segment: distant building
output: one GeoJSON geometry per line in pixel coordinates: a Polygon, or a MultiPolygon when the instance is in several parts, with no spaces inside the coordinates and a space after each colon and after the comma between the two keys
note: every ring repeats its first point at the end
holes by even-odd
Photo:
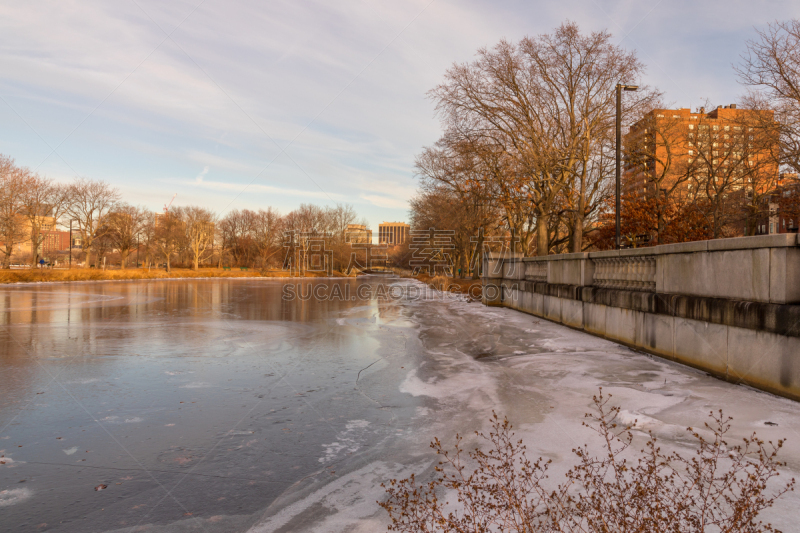
{"type": "MultiPolygon", "coordinates": [[[[54,218],[49,216],[37,217],[40,230],[41,243],[38,252],[41,256],[50,253],[69,250],[69,232],[56,230],[56,222],[54,218]]],[[[15,255],[31,255],[34,251],[34,247],[30,236],[26,239],[17,243],[12,250],[15,255]]],[[[30,221],[26,218],[23,223],[25,228],[24,231],[27,235],[30,235],[31,229],[30,221]]]]}
{"type": "MultiPolygon", "coordinates": [[[[738,109],[736,104],[718,107],[707,113],[703,107],[696,113],[688,109],[654,109],[633,125],[625,136],[626,158],[623,177],[623,189],[628,195],[640,198],[651,198],[663,193],[681,180],[682,184],[674,191],[680,195],[697,195],[705,193],[697,188],[696,179],[687,179],[687,175],[700,180],[712,171],[717,175],[738,172],[744,178],[730,190],[747,189],[752,181],[744,176],[753,171],[778,176],[778,165],[771,163],[771,152],[777,151],[778,138],[765,142],[763,138],[754,143],[753,125],[773,120],[774,112],[738,109]]],[[[764,184],[770,180],[760,180],[764,184]]]]}
{"type": "Polygon", "coordinates": [[[42,231],[41,255],[46,255],[49,253],[63,251],[68,251],[70,246],[70,235],[68,231],[62,231],[52,230],[50,231],[42,231]]]}
{"type": "Polygon", "coordinates": [[[405,244],[409,240],[410,225],[402,222],[384,222],[379,225],[379,244],[387,244],[393,246],[405,244]]]}
{"type": "Polygon", "coordinates": [[[780,176],[776,189],[769,195],[762,199],[762,211],[765,215],[756,222],[756,235],[762,235],[786,233],[798,233],[798,227],[800,223],[800,181],[795,173],[785,173],[780,176]]]}
{"type": "Polygon", "coordinates": [[[358,224],[348,224],[345,237],[346,242],[351,243],[372,244],[372,231],[366,225],[358,224]]]}

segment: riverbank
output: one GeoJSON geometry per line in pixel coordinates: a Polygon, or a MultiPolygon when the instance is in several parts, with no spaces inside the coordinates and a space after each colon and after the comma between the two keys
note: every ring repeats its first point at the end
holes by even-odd
{"type": "Polygon", "coordinates": [[[482,286],[480,278],[476,279],[463,279],[441,275],[436,276],[432,276],[426,273],[421,273],[414,276],[410,270],[400,269],[393,269],[396,275],[402,278],[413,279],[423,282],[433,289],[468,295],[475,299],[480,299],[482,292],[482,286]]]}
{"type": "MultiPolygon", "coordinates": [[[[162,268],[152,269],[137,268],[108,270],[75,268],[71,269],[36,269],[0,270],[0,284],[20,283],[99,281],[165,279],[212,278],[236,278],[291,277],[291,272],[284,270],[271,270],[267,271],[253,270],[242,270],[237,267],[232,267],[229,271],[218,268],[203,268],[196,270],[180,268],[173,268],[168,272],[162,268]]],[[[328,277],[323,273],[307,273],[305,277],[328,277]]],[[[340,273],[334,272],[333,277],[347,277],[340,273]]]]}

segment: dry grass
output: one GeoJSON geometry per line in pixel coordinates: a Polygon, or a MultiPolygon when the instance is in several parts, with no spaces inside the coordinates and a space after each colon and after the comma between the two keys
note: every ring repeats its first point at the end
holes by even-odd
{"type": "MultiPolygon", "coordinates": [[[[46,269],[0,270],[0,283],[19,283],[116,280],[163,279],[188,278],[239,278],[262,277],[290,277],[289,272],[282,270],[261,271],[257,270],[250,270],[244,271],[236,267],[229,270],[215,268],[202,268],[197,270],[173,268],[170,272],[160,269],[138,269],[134,268],[122,270],[82,269],[77,268],[69,269],[46,269]]],[[[314,272],[306,277],[317,277],[314,272]]],[[[333,274],[338,277],[338,273],[333,274]]]]}
{"type": "Polygon", "coordinates": [[[399,269],[395,269],[395,273],[401,277],[416,279],[439,291],[447,291],[467,295],[477,299],[481,298],[481,280],[463,279],[448,277],[443,275],[431,276],[425,273],[421,273],[415,276],[409,270],[399,269]]]}

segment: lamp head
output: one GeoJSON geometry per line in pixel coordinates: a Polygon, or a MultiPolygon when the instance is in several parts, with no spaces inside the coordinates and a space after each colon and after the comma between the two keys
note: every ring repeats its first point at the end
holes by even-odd
{"type": "Polygon", "coordinates": [[[639,87],[635,85],[623,85],[623,89],[626,91],[634,91],[638,90],[639,87]]]}

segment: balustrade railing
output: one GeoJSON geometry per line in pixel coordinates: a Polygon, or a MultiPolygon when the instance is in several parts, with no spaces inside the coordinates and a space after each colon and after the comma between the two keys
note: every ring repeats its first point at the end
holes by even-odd
{"type": "Polygon", "coordinates": [[[629,257],[597,258],[593,260],[595,271],[594,269],[593,285],[602,288],[645,291],[654,292],[656,288],[656,256],[635,256],[629,257]]]}

